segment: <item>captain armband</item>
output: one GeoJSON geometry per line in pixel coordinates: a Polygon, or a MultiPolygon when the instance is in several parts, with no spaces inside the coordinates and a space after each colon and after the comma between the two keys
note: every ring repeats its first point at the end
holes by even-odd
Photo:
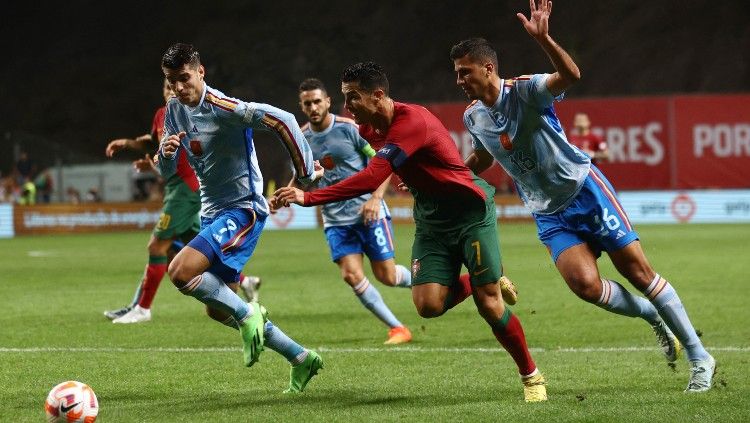
{"type": "Polygon", "coordinates": [[[379,157],[388,161],[393,169],[397,169],[405,162],[408,157],[406,153],[398,146],[395,144],[386,144],[377,152],[376,157],[379,157]]]}

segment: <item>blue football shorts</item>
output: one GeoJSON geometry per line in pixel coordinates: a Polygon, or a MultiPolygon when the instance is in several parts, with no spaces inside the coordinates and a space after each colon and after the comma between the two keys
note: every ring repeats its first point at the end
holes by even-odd
{"type": "Polygon", "coordinates": [[[228,283],[237,282],[241,271],[253,253],[265,223],[266,216],[258,214],[253,209],[228,209],[220,212],[212,218],[201,217],[201,231],[188,245],[204,254],[209,260],[211,264],[207,271],[216,275],[228,283]]]}
{"type": "Polygon", "coordinates": [[[394,257],[393,231],[390,217],[380,219],[371,225],[359,224],[336,226],[325,228],[325,235],[329,246],[332,259],[335,262],[347,255],[364,253],[372,261],[383,261],[394,257]]]}
{"type": "Polygon", "coordinates": [[[598,258],[602,251],[616,251],[639,239],[617,197],[614,189],[606,178],[597,168],[592,165],[588,175],[579,193],[565,209],[557,213],[549,215],[533,214],[538,230],[538,237],[548,249],[555,263],[563,251],[575,245],[586,243],[591,247],[598,258]]]}

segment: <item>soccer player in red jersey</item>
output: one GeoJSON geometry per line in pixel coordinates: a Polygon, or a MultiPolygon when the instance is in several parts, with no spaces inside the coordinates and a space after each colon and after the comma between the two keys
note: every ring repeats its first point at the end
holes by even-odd
{"type": "Polygon", "coordinates": [[[490,326],[495,336],[516,362],[524,387],[524,395],[527,403],[547,400],[545,381],[531,357],[519,319],[504,304],[499,281],[502,275],[493,188],[466,167],[451,137],[440,121],[422,106],[397,102],[390,98],[387,77],[380,66],[371,62],[354,64],[345,69],[342,76],[342,89],[345,99],[345,106],[360,126],[360,133],[378,152],[365,169],[347,179],[326,188],[307,192],[289,186],[275,191],[274,206],[281,206],[293,203],[308,206],[344,200],[374,191],[391,173],[396,173],[409,188],[414,197],[415,240],[412,249],[412,296],[418,313],[425,318],[438,317],[471,295],[481,315],[490,326]],[[461,265],[465,265],[469,273],[460,275],[461,265]]]}
{"type": "Polygon", "coordinates": [[[591,163],[597,165],[609,159],[609,151],[606,142],[599,136],[591,132],[591,121],[586,113],[579,112],[575,114],[573,124],[573,130],[567,134],[568,141],[575,146],[591,157],[591,163]]]}

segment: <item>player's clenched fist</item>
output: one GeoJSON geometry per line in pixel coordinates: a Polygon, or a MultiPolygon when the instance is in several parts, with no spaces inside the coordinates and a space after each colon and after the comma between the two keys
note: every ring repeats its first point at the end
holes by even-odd
{"type": "Polygon", "coordinates": [[[161,145],[161,150],[164,157],[169,159],[173,158],[176,152],[180,145],[180,140],[187,134],[183,131],[175,135],[171,135],[164,140],[161,145]]]}
{"type": "Polygon", "coordinates": [[[274,203],[281,206],[287,206],[290,204],[295,203],[300,205],[304,205],[304,191],[294,187],[284,187],[279,189],[274,192],[274,203]]]}

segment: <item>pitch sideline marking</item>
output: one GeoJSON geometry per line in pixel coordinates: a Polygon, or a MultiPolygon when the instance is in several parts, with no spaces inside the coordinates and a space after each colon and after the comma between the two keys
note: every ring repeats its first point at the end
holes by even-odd
{"type": "MultiPolygon", "coordinates": [[[[237,347],[164,347],[142,348],[107,347],[28,347],[24,348],[0,347],[0,353],[47,353],[56,352],[79,353],[138,353],[142,352],[161,353],[214,353],[237,352],[242,350],[237,347]]],[[[395,352],[420,353],[438,352],[451,353],[481,353],[504,352],[502,348],[482,348],[438,347],[378,347],[340,348],[319,346],[313,349],[319,352],[332,353],[371,353],[384,352],[391,353],[395,352]]],[[[580,347],[578,348],[530,348],[530,352],[541,353],[576,353],[641,352],[661,351],[661,348],[641,347],[580,347]]],[[[720,347],[707,348],[708,351],[750,353],[750,346],[726,346],[720,347]]]]}

